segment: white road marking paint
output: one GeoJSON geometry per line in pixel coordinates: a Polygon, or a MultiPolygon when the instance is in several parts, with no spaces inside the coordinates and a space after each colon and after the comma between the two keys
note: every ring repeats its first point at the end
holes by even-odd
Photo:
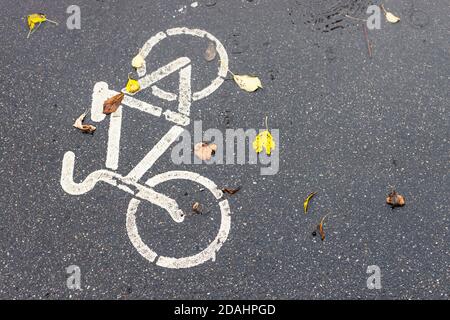
{"type": "MultiPolygon", "coordinates": [[[[217,252],[227,238],[230,230],[231,222],[231,213],[227,199],[223,201],[223,194],[212,181],[198,174],[187,171],[171,171],[159,174],[147,180],[145,186],[137,182],[140,179],[179,136],[184,131],[182,127],[189,124],[190,107],[192,102],[206,97],[216,90],[223,82],[228,70],[228,57],[223,45],[213,36],[204,30],[183,28],[173,28],[155,35],[146,42],[140,51],[144,61],[143,66],[137,70],[140,80],[141,90],[151,87],[153,94],[163,100],[172,101],[178,100],[178,112],[167,110],[163,112],[161,108],[133,98],[127,93],[118,109],[110,117],[110,124],[108,134],[108,143],[105,167],[116,171],[119,163],[120,140],[122,124],[123,107],[127,106],[157,117],[164,115],[166,119],[175,124],[133,169],[125,177],[111,170],[98,170],[91,173],[80,183],[73,182],[74,172],[75,156],[73,152],[69,151],[64,155],[61,173],[61,186],[69,194],[80,195],[92,190],[98,182],[106,182],[134,196],[128,206],[126,222],[127,231],[131,242],[138,252],[149,261],[163,267],[172,268],[186,268],[198,265],[208,260],[215,261],[217,252]],[[144,243],[139,235],[136,223],[136,212],[141,201],[145,200],[165,210],[176,223],[184,221],[184,215],[176,201],[154,190],[157,185],[167,181],[177,179],[191,180],[203,186],[211,192],[218,201],[221,215],[221,223],[217,236],[210,245],[199,253],[191,256],[178,258],[159,256],[144,243]],[[182,57],[170,63],[147,75],[145,59],[156,44],[167,37],[186,34],[202,38],[206,37],[211,41],[215,42],[220,61],[217,77],[205,88],[197,92],[191,93],[191,71],[190,58],[182,57]],[[170,93],[159,88],[155,83],[175,72],[179,72],[179,94],[170,93]]],[[[107,116],[103,112],[103,101],[119,93],[108,88],[108,84],[104,82],[97,82],[94,87],[91,108],[91,117],[93,121],[100,122],[107,116]]]]}
{"type": "Polygon", "coordinates": [[[108,135],[108,141],[107,154],[105,166],[110,169],[117,170],[118,166],[120,146],[121,127],[122,121],[122,106],[119,106],[117,110],[111,114],[110,119],[110,123],[108,135]]]}
{"type": "Polygon", "coordinates": [[[134,191],[129,187],[125,185],[121,184],[118,184],[117,187],[122,190],[126,192],[134,195],[134,191]]]}
{"type": "Polygon", "coordinates": [[[181,126],[187,126],[190,122],[190,118],[177,112],[174,112],[170,110],[166,110],[164,113],[166,120],[170,121],[177,124],[181,126]]]}
{"type": "MultiPolygon", "coordinates": [[[[192,94],[192,101],[196,101],[205,98],[215,91],[223,82],[228,72],[228,67],[229,61],[227,52],[221,42],[211,34],[206,31],[198,29],[191,29],[183,27],[168,29],[165,33],[161,32],[149,39],[140,51],[141,56],[145,59],[149,54],[154,46],[169,36],[189,35],[201,38],[205,38],[215,43],[219,61],[218,76],[205,88],[192,94]]],[[[167,92],[154,85],[154,89],[152,86],[152,93],[156,96],[164,100],[173,101],[174,93],[167,92]]],[[[147,73],[145,62],[142,67],[137,70],[139,76],[144,77],[147,73]]],[[[177,71],[176,68],[173,72],[177,71]]]]}
{"type": "Polygon", "coordinates": [[[190,63],[190,59],[186,57],[182,57],[175,60],[153,72],[149,75],[144,76],[138,80],[141,90],[142,90],[152,85],[158,81],[162,79],[184,67],[190,63]]]}
{"type": "MultiPolygon", "coordinates": [[[[160,117],[162,112],[162,108],[154,106],[150,104],[136,99],[132,97],[128,96],[125,95],[122,104],[141,111],[152,115],[158,117],[160,117]]],[[[119,92],[114,92],[115,95],[119,92]]]]}
{"type": "Polygon", "coordinates": [[[190,115],[191,97],[191,65],[188,66],[180,70],[180,74],[179,95],[179,102],[178,111],[183,114],[188,116],[190,115]]]}
{"type": "Polygon", "coordinates": [[[139,235],[136,223],[136,216],[135,214],[140,203],[140,200],[132,199],[129,204],[126,219],[126,227],[129,238],[133,245],[139,253],[149,261],[154,262],[158,255],[152,250],[144,243],[139,235]]]}
{"type": "Polygon", "coordinates": [[[177,95],[169,92],[166,92],[155,85],[151,87],[152,89],[152,94],[164,100],[170,101],[174,101],[177,100],[177,95]]]}
{"type": "Polygon", "coordinates": [[[140,78],[146,74],[146,66],[145,59],[156,44],[167,37],[167,36],[164,32],[160,32],[156,34],[156,35],[152,37],[146,42],[142,48],[139,53],[144,59],[144,63],[142,67],[137,70],[137,72],[140,78]]]}
{"type": "Polygon", "coordinates": [[[96,122],[99,122],[103,120],[106,116],[103,112],[103,104],[105,100],[109,98],[109,94],[108,85],[106,82],[97,82],[94,86],[92,97],[91,110],[91,119],[96,122]]]}
{"type": "Polygon", "coordinates": [[[69,151],[64,155],[61,179],[61,185],[66,192],[73,195],[80,195],[92,190],[97,183],[101,181],[116,186],[125,191],[143,200],[146,200],[166,210],[175,222],[182,222],[184,219],[183,213],[179,208],[176,201],[146,186],[140,184],[109,170],[98,170],[90,174],[80,183],[75,183],[73,180],[73,176],[75,156],[73,152],[69,151]]]}
{"type": "Polygon", "coordinates": [[[147,154],[127,175],[126,178],[134,182],[138,181],[153,165],[169,147],[181,134],[185,130],[181,127],[177,126],[173,126],[161,139],[147,154]]]}
{"type": "MultiPolygon", "coordinates": [[[[127,212],[127,231],[131,242],[139,253],[150,262],[156,261],[156,265],[163,267],[176,269],[193,267],[203,263],[209,260],[215,261],[217,252],[218,252],[227,238],[231,227],[231,211],[227,200],[223,200],[219,202],[219,206],[221,214],[221,224],[217,235],[207,248],[196,254],[191,256],[178,258],[172,257],[158,256],[156,252],[150,249],[142,240],[139,234],[136,224],[136,212],[141,201],[134,199],[130,203],[127,212]]],[[[196,182],[202,185],[215,195],[216,199],[220,199],[223,194],[212,181],[195,173],[187,171],[170,171],[158,175],[151,178],[146,182],[150,187],[154,187],[161,183],[171,180],[184,179],[196,182]]]]}

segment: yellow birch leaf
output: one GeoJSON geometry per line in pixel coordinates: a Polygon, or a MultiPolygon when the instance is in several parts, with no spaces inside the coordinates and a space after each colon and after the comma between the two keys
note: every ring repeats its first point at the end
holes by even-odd
{"type": "Polygon", "coordinates": [[[126,91],[129,93],[134,93],[140,90],[140,86],[138,81],[134,79],[130,78],[129,78],[127,83],[126,86],[126,91]]]}
{"type": "Polygon", "coordinates": [[[44,22],[47,20],[45,14],[35,13],[27,16],[27,20],[30,31],[32,31],[35,27],[36,24],[44,22]]]}
{"type": "Polygon", "coordinates": [[[275,150],[275,143],[272,136],[268,130],[266,130],[258,134],[253,142],[253,147],[257,154],[263,151],[263,148],[265,148],[266,154],[269,155],[271,154],[271,150],[275,150]]]}
{"type": "Polygon", "coordinates": [[[56,21],[50,20],[47,18],[45,14],[39,13],[34,13],[27,16],[27,21],[29,29],[29,34],[28,32],[27,39],[36,29],[37,31],[36,24],[38,28],[39,27],[41,23],[45,22],[47,21],[56,25],[58,24],[56,21]]]}
{"type": "Polygon", "coordinates": [[[257,77],[246,75],[233,75],[233,78],[240,88],[248,92],[253,92],[259,88],[263,88],[260,79],[257,77]]]}
{"type": "Polygon", "coordinates": [[[306,215],[309,206],[309,202],[312,198],[317,192],[313,192],[309,194],[305,200],[303,204],[304,208],[304,212],[306,215]]]}

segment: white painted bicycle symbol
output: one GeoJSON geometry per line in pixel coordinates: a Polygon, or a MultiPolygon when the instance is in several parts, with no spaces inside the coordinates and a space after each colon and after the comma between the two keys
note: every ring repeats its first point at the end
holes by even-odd
{"type": "MultiPolygon", "coordinates": [[[[165,110],[161,108],[139,100],[129,95],[125,95],[121,105],[115,112],[111,114],[110,121],[105,169],[98,170],[89,174],[82,182],[76,183],[73,179],[75,156],[72,151],[67,151],[64,156],[62,165],[61,180],[62,188],[68,193],[74,195],[81,195],[93,189],[97,182],[105,182],[133,195],[128,207],[126,218],[126,224],[127,232],[132,244],[143,257],[159,266],[169,268],[189,268],[203,263],[209,260],[215,260],[216,254],[228,237],[231,221],[229,205],[222,192],[214,182],[198,174],[188,171],[170,171],[159,174],[149,179],[143,184],[139,183],[139,179],[150,169],[159,157],[176,141],[190,121],[190,107],[192,102],[206,97],[215,91],[223,82],[228,70],[228,56],[222,44],[208,32],[199,29],[173,28],[157,34],[151,38],[145,43],[140,52],[144,60],[156,44],[168,37],[179,35],[188,35],[207,39],[215,43],[220,62],[217,77],[205,89],[195,92],[191,92],[191,68],[190,59],[186,57],[178,58],[148,75],[145,64],[137,70],[141,89],[151,88],[153,94],[162,99],[173,101],[178,100],[178,111],[165,110]],[[195,255],[175,258],[159,255],[145,244],[139,234],[136,222],[136,212],[141,201],[145,200],[164,209],[176,223],[181,223],[184,219],[184,214],[174,199],[158,192],[154,188],[161,183],[178,179],[190,180],[201,185],[212,193],[218,203],[221,215],[221,223],[217,236],[205,249],[195,255]],[[130,172],[125,177],[117,172],[119,161],[119,153],[123,105],[159,117],[164,115],[165,119],[175,124],[130,172]],[[179,72],[179,94],[165,91],[156,85],[158,81],[175,72],[179,72]]],[[[92,120],[98,122],[104,120],[103,107],[103,101],[119,93],[108,88],[108,84],[104,82],[97,82],[94,87],[91,110],[92,120]]]]}

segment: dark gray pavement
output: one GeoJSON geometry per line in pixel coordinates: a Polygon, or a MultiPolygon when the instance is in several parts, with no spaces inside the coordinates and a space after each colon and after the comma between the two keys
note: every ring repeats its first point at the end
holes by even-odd
{"type": "MultiPolygon", "coordinates": [[[[59,298],[242,299],[250,298],[317,299],[383,298],[396,299],[448,299],[450,291],[450,220],[449,141],[450,137],[449,56],[450,5],[448,1],[385,1],[386,6],[403,19],[395,26],[382,21],[381,29],[368,32],[373,45],[373,57],[369,59],[361,22],[342,18],[342,13],[362,18],[369,1],[310,1],[306,0],[200,1],[195,9],[189,5],[195,1],[66,1],[0,1],[2,9],[0,59],[0,245],[0,298],[55,299],[59,298]],[[259,75],[265,89],[250,94],[242,91],[231,81],[226,81],[216,92],[192,106],[192,120],[203,120],[203,128],[261,128],[266,114],[271,128],[280,130],[280,170],[275,176],[260,176],[260,165],[174,165],[167,154],[158,160],[150,175],[170,170],[193,170],[226,187],[242,186],[242,190],[229,198],[232,214],[231,231],[215,262],[209,261],[195,268],[176,270],[165,269],[148,262],[132,246],[126,232],[125,215],[131,195],[103,183],[87,194],[76,196],[66,194],[59,184],[63,154],[70,149],[76,153],[75,174],[77,182],[104,165],[108,123],[98,123],[95,135],[83,135],[71,126],[75,118],[90,106],[93,84],[102,80],[118,91],[125,83],[131,59],[148,38],[160,31],[179,26],[204,29],[222,41],[229,55],[232,72],[259,75]],[[42,11],[61,25],[44,25],[27,40],[26,14],[42,11]],[[81,30],[66,29],[66,8],[73,3],[81,7],[81,30]],[[379,265],[382,275],[382,290],[368,290],[366,285],[368,265],[379,265]],[[81,269],[82,291],[68,290],[66,267],[77,264],[81,269]],[[384,202],[391,185],[406,197],[406,207],[391,210],[384,202]],[[328,236],[324,242],[310,234],[323,215],[330,213],[324,228],[328,236]],[[318,192],[307,215],[303,214],[303,199],[310,191],[318,192]]],[[[179,182],[161,186],[186,209],[196,200],[208,207],[206,214],[189,217],[180,225],[175,225],[164,213],[148,204],[139,206],[139,226],[147,243],[161,253],[179,255],[192,254],[207,245],[217,232],[218,212],[212,200],[195,185],[179,182]]],[[[126,174],[169,127],[169,123],[128,111],[124,119],[119,173],[126,174]]],[[[185,53],[193,60],[193,87],[200,88],[211,79],[207,75],[216,67],[202,60],[203,43],[178,41],[157,50],[152,61],[157,67],[185,53]]],[[[160,105],[157,98],[143,92],[139,98],[160,105]]],[[[168,79],[165,85],[176,89],[177,78],[168,79]]]]}

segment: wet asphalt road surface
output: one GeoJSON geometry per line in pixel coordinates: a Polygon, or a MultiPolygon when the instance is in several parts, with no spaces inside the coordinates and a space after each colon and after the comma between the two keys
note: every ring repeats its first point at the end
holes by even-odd
{"type": "MultiPolygon", "coordinates": [[[[450,7],[448,1],[385,1],[385,6],[403,19],[395,26],[382,19],[381,28],[367,33],[374,49],[370,59],[361,21],[344,17],[368,18],[364,11],[371,1],[205,0],[192,7],[192,1],[19,1],[0,0],[4,12],[0,27],[2,42],[0,50],[0,105],[2,124],[0,128],[0,298],[53,299],[61,298],[164,299],[359,299],[448,299],[450,286],[449,142],[450,134],[449,59],[450,7]],[[200,28],[219,38],[228,53],[231,72],[259,75],[264,88],[252,94],[241,91],[231,79],[208,97],[192,104],[191,120],[202,120],[203,129],[263,128],[266,115],[271,129],[279,129],[279,169],[276,175],[260,175],[261,164],[175,165],[167,152],[141,180],[169,170],[192,170],[212,180],[220,187],[243,188],[228,198],[232,214],[230,234],[214,260],[189,269],[164,269],[144,259],[132,245],[126,231],[126,211],[132,195],[102,182],[89,192],[78,196],[67,194],[60,185],[62,159],[66,150],[75,152],[75,181],[80,181],[93,171],[104,168],[108,134],[108,120],[98,123],[95,135],[83,134],[72,127],[73,120],[90,107],[94,83],[102,80],[118,91],[126,81],[131,59],[151,36],[173,27],[200,28]],[[45,24],[27,40],[26,14],[43,11],[60,25],[45,24]],[[81,30],[68,30],[66,8],[73,3],[81,8],[81,30]],[[78,265],[81,271],[81,291],[67,289],[67,266],[78,265]],[[381,290],[368,290],[366,269],[375,264],[381,269],[381,290]],[[405,196],[406,206],[392,210],[384,201],[392,187],[405,196]],[[311,234],[318,222],[327,214],[325,242],[311,234]],[[303,213],[303,199],[312,191],[318,192],[307,214],[303,213]]],[[[201,251],[216,236],[220,219],[217,202],[197,184],[175,181],[162,184],[157,190],[173,197],[187,213],[195,200],[203,204],[203,215],[189,214],[183,223],[175,224],[162,209],[142,202],[136,214],[142,241],[159,253],[180,258],[201,251]]],[[[123,116],[119,172],[125,176],[171,126],[168,122],[127,109],[123,116]]],[[[217,63],[202,60],[206,42],[180,37],[156,49],[150,63],[157,68],[185,54],[193,64],[192,89],[199,90],[215,77],[217,63]]],[[[175,102],[162,102],[146,90],[135,97],[165,108],[173,107],[175,102]]],[[[163,80],[160,86],[176,92],[178,80],[175,76],[163,80]]],[[[193,131],[193,122],[185,129],[193,131]]]]}

